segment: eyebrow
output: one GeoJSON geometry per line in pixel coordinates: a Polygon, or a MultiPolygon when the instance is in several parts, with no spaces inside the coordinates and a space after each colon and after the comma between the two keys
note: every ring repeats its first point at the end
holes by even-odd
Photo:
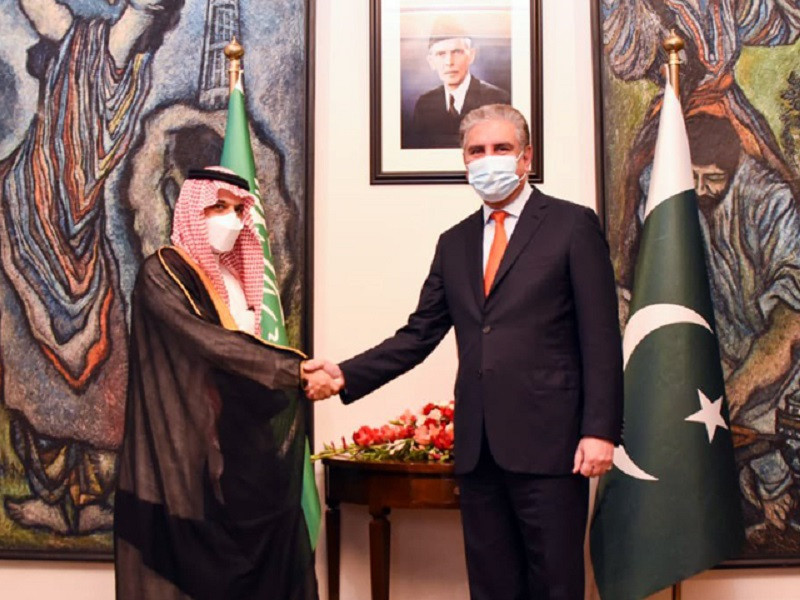
{"type": "Polygon", "coordinates": [[[485,149],[487,146],[496,149],[500,149],[513,148],[514,144],[510,142],[495,142],[488,144],[474,144],[466,146],[466,151],[473,151],[483,149],[485,149]]]}

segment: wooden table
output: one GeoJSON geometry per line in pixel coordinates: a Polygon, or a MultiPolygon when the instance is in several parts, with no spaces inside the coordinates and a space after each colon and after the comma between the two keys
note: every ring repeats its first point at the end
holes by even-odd
{"type": "Polygon", "coordinates": [[[411,508],[458,509],[458,492],[452,465],[432,463],[378,462],[356,461],[340,457],[324,458],[326,499],[326,518],[329,596],[330,600],[339,600],[340,544],[340,502],[366,505],[372,518],[369,527],[371,591],[373,600],[389,600],[390,528],[388,516],[392,508],[411,508]]]}

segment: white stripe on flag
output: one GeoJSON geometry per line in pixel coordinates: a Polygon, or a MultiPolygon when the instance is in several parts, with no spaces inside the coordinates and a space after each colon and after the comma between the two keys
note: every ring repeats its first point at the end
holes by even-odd
{"type": "Polygon", "coordinates": [[[693,189],[694,185],[688,139],[680,103],[671,85],[668,80],[665,89],[659,124],[650,184],[645,213],[645,219],[662,202],[680,193],[693,189]]]}

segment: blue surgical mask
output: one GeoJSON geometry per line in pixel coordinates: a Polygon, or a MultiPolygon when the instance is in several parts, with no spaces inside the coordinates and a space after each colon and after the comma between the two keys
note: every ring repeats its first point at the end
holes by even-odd
{"type": "Polygon", "coordinates": [[[522,151],[518,156],[506,155],[488,155],[467,164],[468,181],[485,202],[494,203],[506,199],[517,187],[521,179],[516,173],[518,160],[522,157],[522,151]]]}

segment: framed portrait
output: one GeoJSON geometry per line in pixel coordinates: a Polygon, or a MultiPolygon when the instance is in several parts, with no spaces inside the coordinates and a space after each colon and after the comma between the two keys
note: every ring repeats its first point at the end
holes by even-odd
{"type": "Polygon", "coordinates": [[[722,567],[776,566],[800,563],[800,355],[800,171],[800,29],[787,13],[771,10],[769,1],[749,0],[735,7],[727,2],[711,2],[713,10],[692,0],[665,2],[635,0],[603,1],[593,3],[593,23],[596,48],[597,148],[599,191],[623,315],[624,298],[631,287],[641,210],[649,181],[663,89],[662,66],[667,60],[661,43],[672,29],[686,42],[680,77],[681,100],[689,139],[719,345],[729,406],[746,539],[741,556],[722,567]]]}
{"type": "Polygon", "coordinates": [[[537,0],[371,0],[371,156],[370,175],[372,184],[407,183],[443,183],[466,182],[459,144],[458,128],[464,115],[475,108],[492,103],[510,103],[524,114],[530,125],[533,150],[530,181],[543,181],[541,6],[537,0]]]}
{"type": "Polygon", "coordinates": [[[267,3],[240,3],[236,0],[163,0],[158,18],[124,18],[123,11],[145,11],[138,3],[78,0],[4,0],[0,48],[0,236],[0,558],[33,559],[106,560],[112,557],[113,506],[118,452],[122,440],[127,381],[130,297],[140,263],[158,248],[169,243],[173,207],[189,168],[220,164],[230,92],[224,48],[235,35],[244,48],[244,86],[257,174],[291,345],[308,349],[310,308],[311,113],[314,100],[309,62],[314,2],[307,0],[271,0],[267,3]]]}

